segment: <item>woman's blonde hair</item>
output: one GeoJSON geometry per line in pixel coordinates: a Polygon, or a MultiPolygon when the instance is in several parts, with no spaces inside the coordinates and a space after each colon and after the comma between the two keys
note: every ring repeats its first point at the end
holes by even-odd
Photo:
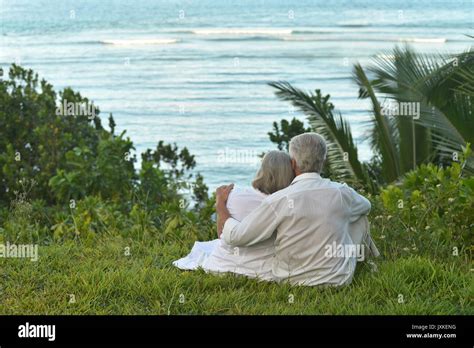
{"type": "Polygon", "coordinates": [[[294,173],[291,164],[290,156],[286,152],[275,150],[273,150],[266,153],[262,160],[261,166],[258,171],[252,183],[253,187],[263,193],[270,194],[282,189],[288,187],[294,178],[294,173]]]}

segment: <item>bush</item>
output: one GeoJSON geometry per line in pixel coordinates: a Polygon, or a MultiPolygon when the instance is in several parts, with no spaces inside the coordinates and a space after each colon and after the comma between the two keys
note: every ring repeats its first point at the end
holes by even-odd
{"type": "Polygon", "coordinates": [[[388,254],[395,256],[405,253],[414,253],[435,254],[440,257],[455,256],[468,251],[474,240],[474,177],[461,177],[462,164],[454,162],[451,166],[444,168],[438,167],[432,164],[422,165],[417,169],[406,174],[400,183],[394,185],[390,185],[381,191],[380,195],[371,198],[374,205],[371,215],[373,233],[386,249],[388,254]]]}
{"type": "Polygon", "coordinates": [[[191,174],[197,162],[187,149],[159,141],[155,150],[146,150],[142,155],[141,169],[137,172],[134,167],[137,158],[131,154],[134,149],[132,141],[125,137],[125,131],[119,135],[114,134],[116,124],[112,115],[108,116],[110,131],[103,129],[99,116],[100,110],[85,98],[68,87],[57,95],[52,86],[29,70],[13,65],[10,70],[8,79],[0,81],[0,97],[3,107],[0,111],[0,214],[1,220],[0,231],[2,238],[11,241],[60,241],[71,238],[86,241],[93,240],[95,235],[103,233],[113,233],[138,238],[155,235],[159,228],[165,228],[170,223],[168,209],[183,217],[176,227],[189,224],[189,230],[212,223],[209,208],[208,190],[199,174],[191,174]],[[68,109],[67,105],[89,105],[90,115],[83,114],[80,109],[68,109]]]}

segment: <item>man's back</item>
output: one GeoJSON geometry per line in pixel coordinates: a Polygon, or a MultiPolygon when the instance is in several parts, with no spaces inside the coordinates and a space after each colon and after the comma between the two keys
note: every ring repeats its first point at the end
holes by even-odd
{"type": "MultiPolygon", "coordinates": [[[[288,279],[293,283],[299,283],[307,285],[328,284],[340,285],[350,282],[354,271],[356,258],[348,254],[338,258],[336,253],[332,256],[328,256],[328,249],[340,246],[344,250],[346,245],[353,245],[348,229],[351,218],[352,190],[345,185],[333,182],[327,179],[323,179],[317,174],[309,173],[298,176],[290,186],[267,199],[276,213],[285,215],[277,229],[276,244],[276,255],[273,267],[274,276],[280,280],[288,279]]],[[[367,213],[371,203],[367,202],[367,213]]]]}
{"type": "Polygon", "coordinates": [[[239,224],[230,223],[225,226],[223,234],[228,243],[238,245],[252,244],[260,240],[265,239],[276,231],[275,250],[276,254],[273,263],[273,275],[277,281],[287,280],[294,284],[309,285],[327,284],[332,285],[342,285],[350,282],[354,273],[356,262],[355,255],[339,252],[352,247],[352,242],[349,232],[349,224],[370,211],[370,202],[346,185],[333,182],[327,179],[323,179],[316,173],[306,173],[297,176],[290,186],[266,198],[256,212],[250,215],[239,224]]]}

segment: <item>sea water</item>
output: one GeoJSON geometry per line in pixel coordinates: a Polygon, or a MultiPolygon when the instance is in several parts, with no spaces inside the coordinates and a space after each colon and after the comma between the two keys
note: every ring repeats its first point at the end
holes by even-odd
{"type": "Polygon", "coordinates": [[[0,50],[0,64],[5,70],[13,62],[32,68],[59,90],[69,85],[100,107],[104,127],[109,113],[113,113],[119,132],[125,129],[136,146],[137,155],[147,148],[154,148],[159,140],[186,146],[196,156],[197,168],[211,189],[222,183],[249,184],[258,166],[258,154],[276,147],[269,141],[267,133],[272,130],[272,122],[295,117],[305,121],[305,116],[277,99],[267,82],[285,80],[304,90],[320,89],[331,98],[336,107],[350,122],[362,159],[371,158],[370,146],[362,140],[370,115],[368,102],[357,99],[358,90],[351,78],[352,65],[357,61],[366,66],[375,55],[389,54],[394,46],[408,43],[420,52],[456,53],[468,49],[474,40],[465,34],[473,34],[474,0],[445,1],[425,0],[374,1],[360,0],[343,1],[301,0],[296,1],[262,0],[219,1],[215,0],[178,1],[126,0],[83,1],[61,0],[0,0],[1,35],[0,50]]]}

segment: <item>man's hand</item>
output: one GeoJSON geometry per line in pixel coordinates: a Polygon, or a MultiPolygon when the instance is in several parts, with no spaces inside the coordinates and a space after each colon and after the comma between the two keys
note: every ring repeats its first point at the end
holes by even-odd
{"type": "Polygon", "coordinates": [[[221,205],[226,205],[228,197],[230,193],[234,186],[234,184],[229,184],[231,185],[223,185],[217,188],[216,193],[216,206],[221,205]]]}
{"type": "Polygon", "coordinates": [[[226,206],[227,201],[230,193],[234,186],[233,183],[229,185],[224,185],[217,188],[216,193],[216,202],[217,224],[217,231],[219,239],[221,234],[225,223],[230,216],[229,212],[226,206]]]}

